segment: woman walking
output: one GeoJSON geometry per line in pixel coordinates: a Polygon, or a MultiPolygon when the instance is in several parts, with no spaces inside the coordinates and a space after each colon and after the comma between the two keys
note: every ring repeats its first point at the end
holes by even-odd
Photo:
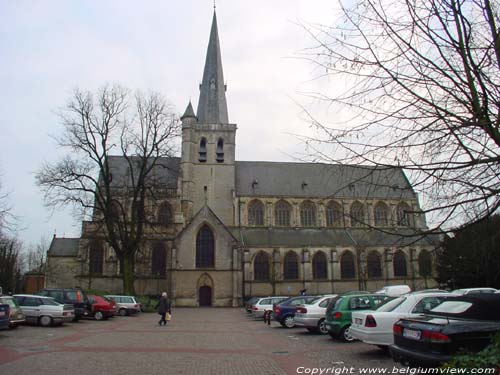
{"type": "Polygon", "coordinates": [[[166,292],[163,292],[159,301],[156,307],[158,312],[161,316],[161,320],[157,323],[161,326],[162,324],[165,325],[167,324],[166,315],[167,313],[171,315],[171,305],[166,292]]]}

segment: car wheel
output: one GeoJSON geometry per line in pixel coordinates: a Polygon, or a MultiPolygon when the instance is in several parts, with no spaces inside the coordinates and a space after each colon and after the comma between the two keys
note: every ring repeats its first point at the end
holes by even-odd
{"type": "Polygon", "coordinates": [[[52,318],[49,316],[43,316],[39,318],[39,322],[41,326],[46,327],[48,327],[52,325],[52,318]]]}
{"type": "Polygon", "coordinates": [[[339,337],[342,341],[347,342],[352,342],[355,340],[350,334],[350,326],[345,326],[341,331],[339,337]]]}
{"type": "Polygon", "coordinates": [[[328,332],[328,330],[325,323],[325,319],[321,319],[318,324],[318,331],[322,334],[327,334],[328,332]]]}
{"type": "Polygon", "coordinates": [[[295,323],[294,318],[293,316],[288,316],[283,320],[284,327],[288,328],[292,328],[295,327],[295,323]]]}
{"type": "Polygon", "coordinates": [[[126,316],[127,314],[127,313],[126,309],[122,308],[119,310],[119,315],[122,316],[126,316]]]}
{"type": "Polygon", "coordinates": [[[94,315],[95,319],[99,321],[104,319],[104,314],[100,311],[96,311],[94,315]]]}

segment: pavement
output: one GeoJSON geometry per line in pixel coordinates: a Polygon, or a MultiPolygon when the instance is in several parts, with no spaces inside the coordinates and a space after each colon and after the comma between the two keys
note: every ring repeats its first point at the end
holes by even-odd
{"type": "Polygon", "coordinates": [[[270,375],[293,374],[358,374],[370,368],[385,369],[386,373],[404,373],[405,369],[395,364],[388,355],[376,347],[359,342],[344,343],[331,339],[329,335],[314,334],[299,328],[287,329],[274,322],[269,326],[261,321],[254,320],[241,308],[178,308],[173,310],[172,320],[164,327],[158,325],[159,315],[143,313],[136,316],[113,318],[105,321],[85,320],[56,327],[20,326],[16,329],[0,331],[0,374],[25,375],[69,375],[115,375],[198,374],[237,375],[255,374],[270,375]]]}

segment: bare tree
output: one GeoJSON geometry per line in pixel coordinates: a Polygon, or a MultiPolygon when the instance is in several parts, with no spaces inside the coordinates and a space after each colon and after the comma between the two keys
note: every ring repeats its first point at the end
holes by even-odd
{"type": "Polygon", "coordinates": [[[170,105],[158,94],[143,95],[139,93],[132,96],[128,90],[118,86],[102,88],[95,97],[89,92],[76,91],[66,107],[59,113],[65,131],[57,141],[58,145],[71,152],[56,163],[44,165],[36,175],[37,182],[44,192],[46,203],[51,206],[72,205],[85,215],[92,214],[96,237],[101,236],[114,251],[120,263],[124,293],[134,293],[134,276],[135,257],[143,242],[146,227],[149,222],[150,206],[154,200],[154,192],[161,188],[163,181],[161,176],[168,173],[170,158],[176,153],[179,122],[170,105]]]}
{"type": "Polygon", "coordinates": [[[475,222],[494,213],[500,205],[500,40],[499,2],[490,0],[358,0],[348,7],[341,4],[342,17],[334,26],[316,25],[305,26],[317,45],[302,55],[320,67],[322,77],[337,83],[332,92],[310,93],[314,98],[327,102],[341,121],[327,123],[308,110],[312,124],[320,133],[306,140],[316,157],[332,162],[359,163],[385,168],[400,167],[406,171],[415,189],[420,195],[424,211],[429,214],[435,228],[442,228],[451,223],[475,222]]]}
{"type": "Polygon", "coordinates": [[[25,270],[30,272],[33,271],[40,272],[44,271],[44,267],[46,262],[46,254],[49,249],[50,245],[50,241],[45,236],[41,236],[39,242],[35,244],[30,244],[23,253],[22,256],[25,270]]]}

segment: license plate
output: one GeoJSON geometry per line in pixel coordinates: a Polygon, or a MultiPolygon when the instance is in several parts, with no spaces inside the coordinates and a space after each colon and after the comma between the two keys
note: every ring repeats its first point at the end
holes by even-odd
{"type": "Polygon", "coordinates": [[[360,318],[355,318],[354,323],[358,325],[362,325],[362,319],[360,318]]]}
{"type": "Polygon", "coordinates": [[[403,337],[405,337],[414,340],[419,340],[421,337],[421,331],[404,328],[403,333],[403,337]]]}

